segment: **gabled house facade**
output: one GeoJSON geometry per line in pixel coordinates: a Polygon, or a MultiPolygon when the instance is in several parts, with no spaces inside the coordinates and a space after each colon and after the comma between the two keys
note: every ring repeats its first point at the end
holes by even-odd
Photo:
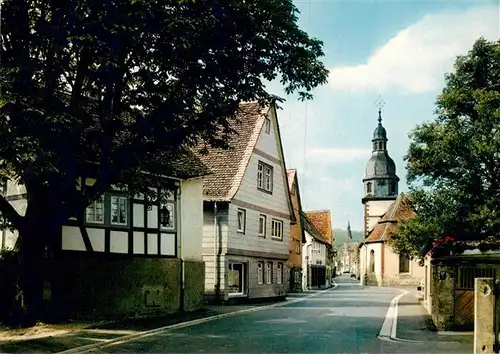
{"type": "Polygon", "coordinates": [[[287,176],[275,104],[262,108],[257,102],[241,103],[237,113],[237,119],[231,124],[236,133],[229,143],[230,149],[209,149],[208,154],[199,156],[214,174],[205,177],[203,182],[204,204],[204,218],[203,259],[206,266],[205,291],[209,300],[224,301],[235,299],[270,298],[285,297],[288,285],[288,270],[290,226],[295,220],[288,187],[287,176]]]}
{"type": "MultiPolygon", "coordinates": [[[[59,313],[82,317],[119,317],[195,310],[204,307],[203,287],[204,267],[202,256],[203,209],[202,176],[210,172],[194,154],[188,153],[183,158],[182,167],[178,169],[166,169],[163,179],[150,188],[168,189],[167,199],[156,202],[148,201],[141,195],[133,196],[117,188],[113,187],[87,207],[80,223],[74,218],[70,218],[61,229],[58,244],[47,259],[45,279],[48,306],[59,313]]],[[[3,194],[22,216],[26,210],[26,191],[24,187],[8,180],[3,194]]],[[[13,248],[18,234],[9,230],[2,230],[2,247],[13,248]]],[[[90,178],[84,178],[85,184],[92,185],[95,181],[90,178]]]]}
{"type": "Polygon", "coordinates": [[[302,257],[303,267],[303,277],[302,283],[303,289],[320,289],[329,287],[331,278],[331,270],[328,269],[330,260],[329,261],[332,246],[311,221],[308,216],[308,213],[303,213],[302,218],[304,226],[306,242],[303,245],[302,257]]]}
{"type": "Polygon", "coordinates": [[[289,191],[293,207],[296,222],[291,224],[290,229],[289,259],[288,266],[290,270],[289,285],[289,292],[298,292],[302,291],[302,246],[305,241],[305,234],[302,219],[302,207],[297,172],[294,168],[287,171],[289,191]]]}

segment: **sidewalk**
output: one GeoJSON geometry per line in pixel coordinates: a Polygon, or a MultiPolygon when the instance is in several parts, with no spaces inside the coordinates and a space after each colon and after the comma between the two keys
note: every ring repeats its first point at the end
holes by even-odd
{"type": "Polygon", "coordinates": [[[452,333],[445,335],[440,335],[436,330],[429,315],[421,303],[418,299],[418,293],[414,290],[404,289],[410,292],[402,297],[399,301],[398,306],[397,333],[396,338],[402,340],[415,341],[415,345],[419,347],[425,347],[426,352],[430,353],[434,352],[461,353],[471,353],[473,350],[473,335],[452,333]]]}
{"type": "MultiPolygon", "coordinates": [[[[39,330],[42,334],[36,335],[37,328],[30,329],[26,335],[28,339],[18,335],[8,340],[0,340],[0,353],[55,353],[87,345],[101,342],[154,329],[200,319],[242,311],[255,309],[259,307],[282,303],[284,302],[264,302],[260,303],[225,305],[213,305],[204,310],[186,313],[180,313],[162,317],[152,318],[130,319],[115,322],[87,323],[76,323],[68,325],[63,325],[48,326],[39,330]]],[[[309,291],[302,293],[287,294],[287,301],[292,301],[312,294],[317,291],[309,291]]]]}

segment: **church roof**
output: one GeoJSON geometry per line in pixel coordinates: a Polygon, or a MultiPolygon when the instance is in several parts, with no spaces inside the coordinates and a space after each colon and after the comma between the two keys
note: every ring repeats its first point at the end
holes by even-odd
{"type": "Polygon", "coordinates": [[[393,203],[391,204],[386,212],[371,231],[365,241],[366,243],[374,242],[389,241],[392,237],[400,221],[412,218],[416,215],[410,206],[408,198],[405,194],[401,193],[393,203]]]}
{"type": "Polygon", "coordinates": [[[373,140],[376,140],[387,139],[387,134],[386,130],[382,125],[380,121],[378,125],[375,129],[373,133],[373,140]]]}
{"type": "Polygon", "coordinates": [[[396,167],[393,159],[389,156],[387,151],[375,151],[370,158],[367,163],[365,169],[365,179],[380,178],[392,178],[398,180],[400,179],[396,175],[396,167]]]}

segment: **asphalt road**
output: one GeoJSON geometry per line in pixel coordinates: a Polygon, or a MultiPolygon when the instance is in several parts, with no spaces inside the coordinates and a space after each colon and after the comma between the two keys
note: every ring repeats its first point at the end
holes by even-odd
{"type": "Polygon", "coordinates": [[[97,351],[110,353],[119,352],[190,353],[431,353],[446,353],[452,348],[444,342],[439,348],[424,341],[420,343],[404,342],[395,343],[382,341],[377,338],[385,318],[390,302],[400,292],[389,288],[362,287],[356,282],[346,277],[336,279],[339,286],[335,289],[328,290],[294,303],[285,303],[281,306],[245,314],[241,314],[171,331],[167,331],[100,349],[97,351]]]}

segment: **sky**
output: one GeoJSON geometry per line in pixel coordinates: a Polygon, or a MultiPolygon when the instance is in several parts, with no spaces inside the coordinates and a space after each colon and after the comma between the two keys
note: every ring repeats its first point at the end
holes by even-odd
{"type": "Polygon", "coordinates": [[[323,40],[325,56],[321,59],[330,72],[328,84],[315,89],[313,101],[299,102],[295,96],[286,96],[279,83],[268,84],[268,89],[286,99],[278,113],[283,146],[287,168],[297,168],[304,210],[331,209],[333,228],[346,228],[349,220],[353,230],[363,230],[363,207],[361,201],[364,194],[362,181],[366,162],[371,155],[371,136],[377,124],[378,110],[376,102],[379,97],[385,102],[382,112],[383,123],[388,133],[388,150],[396,165],[400,192],[408,191],[404,158],[410,141],[408,135],[416,125],[434,119],[435,102],[444,85],[444,74],[453,71],[453,64],[457,56],[468,52],[476,39],[482,36],[488,40],[497,40],[500,36],[500,0],[486,1],[404,1],[295,0],[295,4],[300,11],[299,26],[311,36],[323,40]]]}

